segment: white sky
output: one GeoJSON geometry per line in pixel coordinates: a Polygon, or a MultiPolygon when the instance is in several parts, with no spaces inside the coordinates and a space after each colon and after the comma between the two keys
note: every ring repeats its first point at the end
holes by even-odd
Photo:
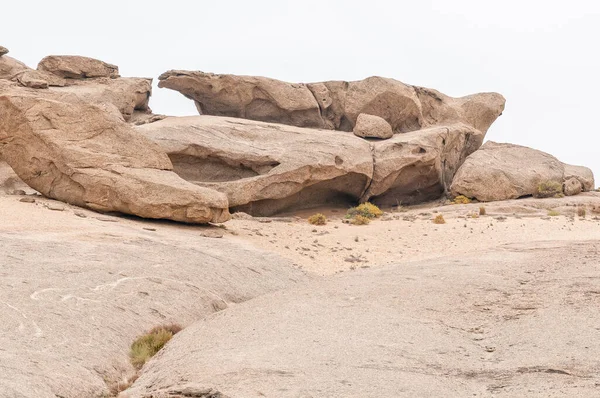
{"type": "MultiPolygon", "coordinates": [[[[507,98],[506,110],[488,132],[487,139],[524,145],[547,151],[565,162],[590,166],[600,179],[600,166],[598,126],[586,118],[595,117],[600,100],[596,95],[600,92],[600,0],[509,0],[499,1],[471,0],[327,1],[323,0],[185,1],[134,1],[28,0],[7,2],[0,7],[0,43],[11,50],[10,55],[34,67],[43,56],[53,54],[70,54],[91,56],[118,65],[122,76],[154,77],[169,69],[201,70],[207,72],[268,76],[292,82],[307,82],[329,80],[356,80],[375,75],[395,78],[406,83],[434,88],[454,97],[484,91],[497,91],[507,98]]],[[[197,114],[192,103],[177,92],[155,88],[151,106],[155,112],[173,115],[197,114]]]]}

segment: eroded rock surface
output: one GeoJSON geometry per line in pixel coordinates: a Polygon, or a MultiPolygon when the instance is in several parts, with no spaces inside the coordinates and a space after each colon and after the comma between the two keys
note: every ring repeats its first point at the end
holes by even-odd
{"type": "Polygon", "coordinates": [[[567,187],[566,194],[576,194],[579,188],[574,187],[576,181],[581,182],[580,191],[589,191],[594,185],[593,173],[586,167],[566,165],[553,156],[541,151],[519,145],[490,142],[486,143],[478,150],[467,158],[456,174],[452,184],[451,191],[453,195],[462,195],[482,201],[492,201],[512,199],[536,194],[540,183],[552,183],[558,186],[563,186],[564,181],[573,178],[567,187]]]}
{"type": "Polygon", "coordinates": [[[135,128],[161,147],[169,156],[173,163],[175,172],[188,181],[226,193],[231,208],[257,215],[270,215],[284,211],[334,203],[355,203],[361,198],[370,182],[373,170],[373,160],[369,143],[352,135],[340,132],[328,132],[229,118],[206,116],[170,118],[135,128]]]}
{"type": "Polygon", "coordinates": [[[372,143],[374,163],[373,179],[362,201],[369,200],[379,205],[389,205],[412,204],[428,200],[437,199],[447,192],[457,170],[468,156],[480,147],[483,137],[483,133],[473,127],[461,124],[444,127],[434,127],[408,133],[395,135],[392,139],[372,143]]]}
{"type": "Polygon", "coordinates": [[[0,96],[0,153],[20,178],[33,188],[46,196],[80,206],[104,212],[121,212],[147,218],[162,218],[192,223],[220,222],[229,218],[227,198],[223,194],[188,183],[172,172],[172,165],[168,157],[155,144],[136,133],[118,117],[88,103],[67,103],[19,95],[0,96]]]}
{"type": "Polygon", "coordinates": [[[410,132],[431,126],[464,123],[485,133],[494,120],[503,112],[505,100],[499,93],[483,93],[460,98],[452,98],[431,89],[407,85],[394,79],[374,77],[352,82],[338,81],[304,84],[293,84],[261,77],[210,74],[201,72],[179,71],[169,71],[159,77],[159,86],[175,90],[194,100],[201,114],[228,116],[307,127],[314,127],[346,131],[352,131],[359,115],[363,113],[381,117],[390,124],[394,133],[410,132]]]}
{"type": "Polygon", "coordinates": [[[96,59],[80,56],[62,56],[52,55],[44,58],[39,62],[37,69],[51,73],[64,78],[75,79],[103,77],[114,78],[119,77],[118,67],[96,59]]]}

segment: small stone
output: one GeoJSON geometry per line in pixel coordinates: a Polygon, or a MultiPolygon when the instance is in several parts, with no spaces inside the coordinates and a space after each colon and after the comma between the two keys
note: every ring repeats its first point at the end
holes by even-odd
{"type": "Polygon", "coordinates": [[[34,203],[37,201],[34,198],[30,197],[26,197],[22,198],[18,201],[25,203],[34,203]]]}

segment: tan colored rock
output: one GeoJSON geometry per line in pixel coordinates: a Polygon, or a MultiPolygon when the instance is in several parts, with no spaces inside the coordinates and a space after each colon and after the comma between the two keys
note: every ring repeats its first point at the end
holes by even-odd
{"type": "Polygon", "coordinates": [[[49,72],[63,78],[76,79],[93,78],[102,77],[115,78],[119,77],[118,67],[93,58],[78,56],[60,56],[52,55],[42,59],[38,65],[38,70],[49,72]]]}
{"type": "Polygon", "coordinates": [[[368,200],[380,205],[412,204],[439,198],[447,191],[455,173],[467,157],[480,147],[484,134],[470,126],[462,124],[457,124],[445,127],[434,127],[403,134],[398,134],[388,140],[373,143],[374,171],[372,181],[362,200],[368,200]]]}
{"type": "Polygon", "coordinates": [[[25,64],[11,57],[6,56],[2,56],[0,59],[0,79],[5,80],[11,80],[15,79],[22,73],[30,69],[25,65],[25,64]]]}
{"type": "Polygon", "coordinates": [[[483,93],[460,98],[453,98],[431,89],[407,85],[394,79],[375,77],[353,82],[335,81],[294,85],[269,78],[228,75],[216,75],[199,72],[179,71],[169,71],[159,77],[159,86],[173,89],[196,101],[201,114],[228,116],[286,124],[304,127],[314,127],[346,131],[352,131],[361,113],[379,116],[390,124],[394,133],[404,133],[428,127],[462,123],[472,126],[485,134],[492,123],[503,111],[505,99],[498,93],[483,93]]]}
{"type": "Polygon", "coordinates": [[[564,176],[565,180],[569,179],[574,177],[581,183],[583,192],[587,192],[595,189],[595,183],[594,176],[592,170],[586,167],[567,164],[564,164],[564,168],[565,172],[564,176]]]}
{"type": "Polygon", "coordinates": [[[9,51],[6,47],[0,46],[0,57],[4,56],[5,54],[9,53],[9,51]]]}
{"type": "Polygon", "coordinates": [[[452,183],[451,191],[453,195],[463,195],[483,201],[492,201],[512,199],[536,194],[539,184],[548,182],[562,185],[567,179],[568,183],[565,186],[566,194],[574,194],[579,190],[589,190],[593,185],[593,174],[588,168],[564,164],[551,155],[535,149],[517,145],[491,142],[487,142],[467,159],[457,173],[452,183]]]}
{"type": "Polygon", "coordinates": [[[564,180],[563,185],[563,191],[564,195],[569,196],[577,195],[583,191],[583,187],[581,182],[575,177],[571,177],[564,180]]]}
{"type": "Polygon", "coordinates": [[[0,153],[20,178],[30,186],[48,197],[103,212],[121,212],[147,218],[161,218],[191,223],[222,222],[229,218],[227,199],[223,194],[188,183],[172,172],[172,165],[168,158],[155,144],[136,133],[118,117],[88,103],[61,102],[20,95],[0,95],[0,153]]]}
{"type": "Polygon", "coordinates": [[[11,194],[21,191],[27,194],[31,194],[35,192],[17,176],[9,165],[0,157],[0,193],[11,194]]]}
{"type": "Polygon", "coordinates": [[[201,72],[177,71],[169,71],[159,76],[159,87],[164,87],[176,90],[195,101],[200,114],[235,117],[268,122],[275,122],[303,127],[323,127],[318,104],[309,89],[303,84],[292,84],[273,79],[261,77],[210,74],[201,72]]]}
{"type": "Polygon", "coordinates": [[[357,122],[353,130],[354,135],[364,138],[372,138],[387,139],[393,137],[393,132],[391,127],[387,121],[380,117],[362,113],[358,117],[357,122]]]}
{"type": "Polygon", "coordinates": [[[231,207],[236,211],[242,211],[255,215],[271,215],[279,212],[335,203],[353,204],[361,197],[369,184],[373,169],[373,161],[369,143],[352,135],[339,132],[324,134],[320,131],[238,119],[206,116],[173,118],[174,117],[137,127],[138,131],[159,145],[169,156],[173,163],[175,172],[188,181],[226,193],[231,207]]]}

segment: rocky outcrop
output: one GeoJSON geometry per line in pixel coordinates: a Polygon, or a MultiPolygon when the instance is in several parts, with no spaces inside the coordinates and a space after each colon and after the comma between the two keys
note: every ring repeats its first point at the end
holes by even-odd
{"type": "Polygon", "coordinates": [[[323,127],[323,122],[320,115],[319,106],[309,89],[303,84],[292,84],[273,79],[261,77],[226,75],[219,75],[200,72],[178,71],[169,71],[159,76],[159,87],[165,87],[179,91],[187,97],[194,100],[200,114],[234,117],[269,122],[274,122],[303,127],[323,127]]]}
{"type": "Polygon", "coordinates": [[[462,124],[457,124],[446,127],[433,127],[404,134],[399,134],[388,140],[373,143],[374,172],[372,181],[363,199],[381,205],[415,204],[423,201],[437,199],[447,192],[457,170],[468,156],[479,148],[483,139],[483,133],[473,127],[462,124]]]}
{"type": "Polygon", "coordinates": [[[512,199],[536,194],[541,184],[553,184],[557,186],[563,186],[564,193],[568,195],[590,190],[594,186],[593,173],[586,167],[566,165],[551,155],[528,147],[503,143],[487,142],[478,150],[468,157],[457,173],[452,183],[451,191],[453,195],[462,195],[482,201],[492,201],[512,199]]]}
{"type": "Polygon", "coordinates": [[[431,89],[407,85],[393,79],[374,77],[354,82],[336,81],[306,84],[292,84],[268,78],[230,75],[217,75],[200,72],[180,71],[169,71],[159,77],[159,86],[175,90],[194,100],[201,114],[235,117],[307,127],[313,127],[347,131],[352,131],[361,113],[379,116],[390,124],[394,133],[404,133],[432,126],[462,123],[473,127],[484,133],[504,109],[504,97],[495,93],[483,93],[460,98],[452,98],[431,89]]]}
{"type": "Polygon", "coordinates": [[[373,161],[369,143],[352,135],[333,132],[324,135],[321,131],[237,119],[206,116],[171,118],[137,127],[138,131],[158,144],[169,156],[173,163],[175,172],[188,181],[201,186],[211,188],[227,194],[230,207],[235,211],[242,211],[256,215],[271,215],[279,212],[336,203],[353,204],[361,198],[370,182],[373,171],[373,161]]]}
{"type": "Polygon", "coordinates": [[[227,198],[223,194],[185,182],[174,173],[169,158],[152,142],[138,135],[118,117],[83,101],[69,103],[43,99],[22,95],[0,95],[0,154],[22,180],[45,196],[76,205],[104,212],[120,212],[147,218],[161,218],[191,223],[222,222],[229,218],[227,198]]]}
{"type": "Polygon", "coordinates": [[[9,53],[9,51],[6,47],[0,46],[0,57],[4,56],[5,54],[9,53]]]}
{"type": "Polygon", "coordinates": [[[353,130],[354,135],[364,138],[372,138],[387,139],[393,137],[393,132],[391,126],[382,118],[377,116],[366,114],[360,114],[358,117],[357,122],[353,130]]]}
{"type": "Polygon", "coordinates": [[[48,72],[63,78],[76,79],[105,77],[112,78],[119,77],[118,66],[109,64],[99,60],[87,57],[79,56],[59,56],[53,55],[43,58],[39,63],[37,69],[48,72]]]}

